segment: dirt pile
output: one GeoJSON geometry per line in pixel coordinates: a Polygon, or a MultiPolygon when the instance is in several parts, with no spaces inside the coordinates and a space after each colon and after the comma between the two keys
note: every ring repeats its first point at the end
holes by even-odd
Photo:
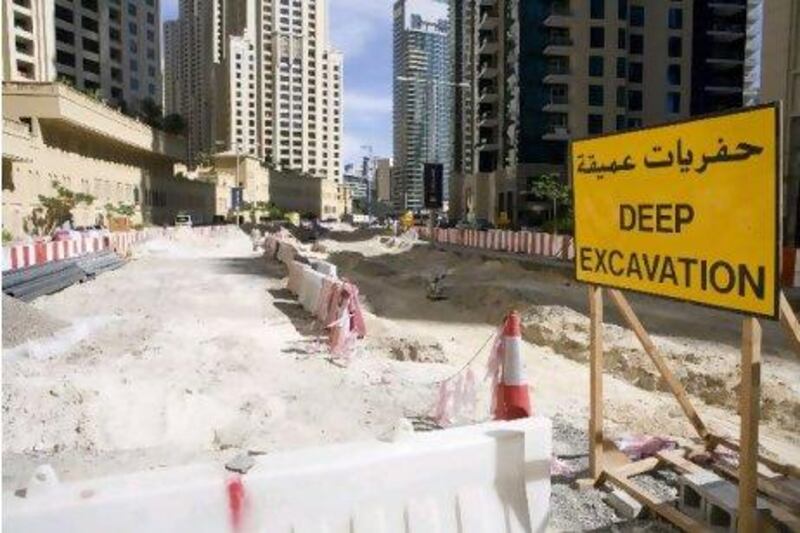
{"type": "MultiPolygon", "coordinates": [[[[697,396],[707,403],[734,410],[738,407],[739,367],[740,352],[725,345],[692,339],[652,336],[653,340],[670,367],[689,393],[697,396]]],[[[589,318],[564,306],[534,306],[523,314],[523,337],[530,342],[549,347],[567,358],[582,362],[588,362],[589,332],[589,318]]],[[[612,324],[604,324],[603,338],[605,370],[645,390],[669,391],[668,387],[631,331],[612,324]]],[[[794,388],[800,379],[796,367],[791,367],[781,360],[772,358],[764,365],[762,381],[762,415],[765,420],[773,421],[786,427],[800,427],[800,394],[794,388]]]]}
{"type": "Polygon", "coordinates": [[[51,336],[59,330],[67,326],[67,324],[28,304],[4,294],[2,298],[2,313],[3,319],[2,334],[3,348],[10,348],[16,346],[33,339],[38,339],[51,336]]]}
{"type": "Polygon", "coordinates": [[[444,352],[440,343],[436,342],[432,342],[424,343],[414,339],[394,338],[386,338],[384,341],[388,347],[390,354],[396,360],[429,363],[446,363],[448,359],[444,352]]]}

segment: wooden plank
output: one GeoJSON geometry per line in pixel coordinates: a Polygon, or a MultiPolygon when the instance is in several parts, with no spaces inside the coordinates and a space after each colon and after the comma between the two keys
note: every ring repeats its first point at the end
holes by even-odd
{"type": "Polygon", "coordinates": [[[656,453],[656,457],[672,466],[680,472],[691,474],[705,471],[705,469],[685,458],[685,451],[680,449],[676,450],[667,450],[656,453]]]}
{"type": "MultiPolygon", "coordinates": [[[[800,468],[794,465],[785,463],[781,463],[768,457],[759,454],[757,460],[774,472],[782,475],[794,477],[800,479],[800,468]]],[[[740,452],[740,447],[738,443],[730,439],[712,434],[709,441],[714,445],[719,445],[736,452],[740,452]]]]}
{"type": "Polygon", "coordinates": [[[602,338],[603,318],[603,309],[602,288],[595,286],[589,286],[590,330],[590,409],[589,432],[590,441],[589,445],[590,475],[595,482],[599,481],[604,469],[603,458],[603,388],[602,383],[603,361],[603,342],[602,338]]]}
{"type": "Polygon", "coordinates": [[[688,395],[678,379],[674,375],[667,365],[657,348],[625,297],[619,290],[609,289],[610,296],[626,322],[637,337],[646,352],[655,365],[680,405],[683,411],[701,438],[705,440],[709,437],[709,432],[691,403],[688,395]]]}
{"type": "Polygon", "coordinates": [[[759,419],[760,405],[761,327],[756,318],[748,317],[743,319],[742,346],[741,381],[739,392],[741,424],[739,461],[739,509],[738,532],[754,532],[758,523],[756,512],[759,419]]]}
{"type": "Polygon", "coordinates": [[[645,473],[657,468],[660,463],[659,459],[656,457],[649,457],[632,463],[611,469],[618,477],[629,477],[645,473]]]}
{"type": "MultiPolygon", "coordinates": [[[[773,499],[790,509],[794,509],[800,512],[800,493],[787,483],[781,483],[789,480],[785,477],[772,478],[759,474],[758,479],[758,490],[773,499]]],[[[719,474],[732,479],[738,482],[739,476],[737,469],[729,465],[719,462],[712,462],[710,468],[719,474]]]]}
{"type": "Polygon", "coordinates": [[[779,301],[780,317],[781,323],[786,331],[792,343],[796,355],[800,356],[800,324],[790,304],[781,290],[779,301]]]}
{"type": "Polygon", "coordinates": [[[606,479],[611,483],[624,490],[640,503],[647,506],[651,511],[659,515],[684,531],[691,533],[705,531],[709,531],[706,526],[681,512],[669,501],[661,500],[646,491],[633,481],[623,476],[619,476],[614,472],[606,472],[606,479]]]}

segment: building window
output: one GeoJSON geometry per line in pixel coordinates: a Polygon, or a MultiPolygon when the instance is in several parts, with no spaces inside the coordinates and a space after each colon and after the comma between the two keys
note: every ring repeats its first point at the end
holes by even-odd
{"type": "Polygon", "coordinates": [[[682,53],[682,41],[680,37],[676,37],[672,36],[674,37],[669,37],[668,44],[668,53],[669,57],[681,57],[682,53]]]}
{"type": "Polygon", "coordinates": [[[73,12],[71,9],[64,7],[60,5],[55,5],[55,14],[56,18],[69,23],[73,23],[73,12]]]}
{"type": "Polygon", "coordinates": [[[589,85],[588,98],[588,102],[590,106],[604,106],[604,93],[602,85],[589,85]]]}
{"type": "Polygon", "coordinates": [[[604,48],[605,44],[604,39],[604,27],[591,27],[590,32],[590,46],[593,48],[604,48]]]}
{"type": "Polygon", "coordinates": [[[642,83],[643,79],[643,64],[640,62],[629,62],[629,72],[628,81],[635,83],[642,83]]]}
{"type": "Polygon", "coordinates": [[[627,125],[628,129],[635,128],[640,128],[642,125],[642,119],[640,118],[628,118],[627,121],[627,125]]]}
{"type": "Polygon", "coordinates": [[[153,13],[152,12],[148,12],[146,18],[147,22],[150,24],[154,24],[155,22],[155,18],[153,13]]]}
{"type": "Polygon", "coordinates": [[[683,15],[682,17],[683,10],[680,8],[670,8],[668,16],[668,24],[670,29],[682,29],[683,25],[683,15]]]}
{"type": "Polygon", "coordinates": [[[592,19],[601,19],[605,18],[605,0],[590,0],[590,15],[592,19]]]}
{"type": "Polygon", "coordinates": [[[640,27],[644,26],[644,22],[645,16],[644,6],[638,6],[634,5],[630,7],[630,25],[634,27],[640,27]]]}
{"type": "Polygon", "coordinates": [[[680,113],[680,93],[676,92],[668,92],[666,100],[666,112],[672,114],[676,114],[680,113]]]}
{"type": "Polygon", "coordinates": [[[75,55],[71,53],[66,52],[62,50],[57,50],[57,54],[56,57],[57,63],[63,65],[71,67],[75,67],[75,55]]]}
{"type": "Polygon", "coordinates": [[[132,59],[130,61],[130,70],[134,71],[138,71],[138,63],[136,60],[132,59]]]}
{"type": "Polygon", "coordinates": [[[85,37],[82,40],[83,49],[87,51],[95,53],[99,53],[99,42],[85,37]]]}
{"type": "Polygon", "coordinates": [[[628,109],[632,111],[642,111],[642,91],[638,90],[628,90],[628,109]]]}
{"type": "Polygon", "coordinates": [[[622,28],[618,28],[618,49],[623,50],[627,49],[626,40],[626,30],[622,28]]]}
{"type": "Polygon", "coordinates": [[[628,15],[628,4],[627,0],[618,0],[618,16],[619,20],[626,20],[628,15]]]}
{"type": "Polygon", "coordinates": [[[603,77],[603,56],[589,56],[589,76],[596,77],[603,77]]]}
{"type": "Polygon", "coordinates": [[[680,65],[676,64],[670,64],[667,68],[667,80],[670,85],[681,85],[681,69],[680,65]]]}
{"type": "Polygon", "coordinates": [[[626,88],[621,86],[617,88],[616,101],[617,107],[626,107],[626,88]]]}
{"type": "Polygon", "coordinates": [[[631,54],[636,54],[640,55],[643,54],[644,43],[644,39],[643,35],[639,34],[631,34],[629,44],[631,54]]]}
{"type": "Polygon", "coordinates": [[[138,28],[136,24],[132,22],[130,22],[129,25],[129,33],[133,35],[136,35],[138,32],[138,28]]]}
{"type": "Polygon", "coordinates": [[[96,33],[98,30],[98,22],[94,19],[84,16],[82,18],[82,28],[96,33]]]}
{"type": "Polygon", "coordinates": [[[588,114],[588,134],[599,134],[603,132],[603,115],[597,114],[588,114]]]}
{"type": "Polygon", "coordinates": [[[136,16],[137,12],[137,10],[135,4],[131,3],[129,3],[128,6],[128,11],[129,15],[134,16],[136,16]]]}
{"type": "Polygon", "coordinates": [[[74,47],[74,36],[73,32],[63,29],[59,27],[56,27],[56,37],[59,42],[68,44],[74,47]]]}
{"type": "Polygon", "coordinates": [[[617,78],[624,79],[626,78],[627,70],[627,61],[625,57],[617,57],[617,65],[616,72],[617,78]]]}
{"type": "Polygon", "coordinates": [[[617,115],[616,118],[616,131],[620,131],[625,129],[625,116],[623,115],[617,115]]]}

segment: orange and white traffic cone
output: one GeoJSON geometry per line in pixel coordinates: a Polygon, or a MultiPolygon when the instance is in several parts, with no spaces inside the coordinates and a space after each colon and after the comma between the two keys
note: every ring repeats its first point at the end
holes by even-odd
{"type": "Polygon", "coordinates": [[[496,393],[495,420],[511,420],[531,416],[532,412],[525,369],[521,355],[521,338],[520,317],[517,311],[511,311],[505,320],[500,349],[501,361],[500,379],[497,385],[496,393]]]}

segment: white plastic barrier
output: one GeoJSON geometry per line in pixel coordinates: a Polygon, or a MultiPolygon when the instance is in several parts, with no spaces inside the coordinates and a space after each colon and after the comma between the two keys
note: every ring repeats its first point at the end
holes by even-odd
{"type": "Polygon", "coordinates": [[[323,280],[325,276],[307,266],[303,271],[298,299],[299,302],[305,310],[312,313],[316,313],[317,308],[322,288],[323,280]]]}
{"type": "Polygon", "coordinates": [[[313,263],[312,265],[315,270],[327,276],[337,278],[337,267],[333,264],[326,261],[321,261],[321,260],[313,263]]]}
{"type": "Polygon", "coordinates": [[[8,532],[45,533],[129,533],[145,531],[152,533],[192,532],[281,533],[315,531],[359,533],[405,532],[511,532],[544,531],[550,504],[551,423],[547,418],[531,418],[415,434],[392,443],[370,442],[339,445],[255,457],[255,464],[245,475],[232,474],[213,464],[171,468],[80,482],[41,486],[24,498],[9,494],[4,497],[3,530],[8,532]]]}

